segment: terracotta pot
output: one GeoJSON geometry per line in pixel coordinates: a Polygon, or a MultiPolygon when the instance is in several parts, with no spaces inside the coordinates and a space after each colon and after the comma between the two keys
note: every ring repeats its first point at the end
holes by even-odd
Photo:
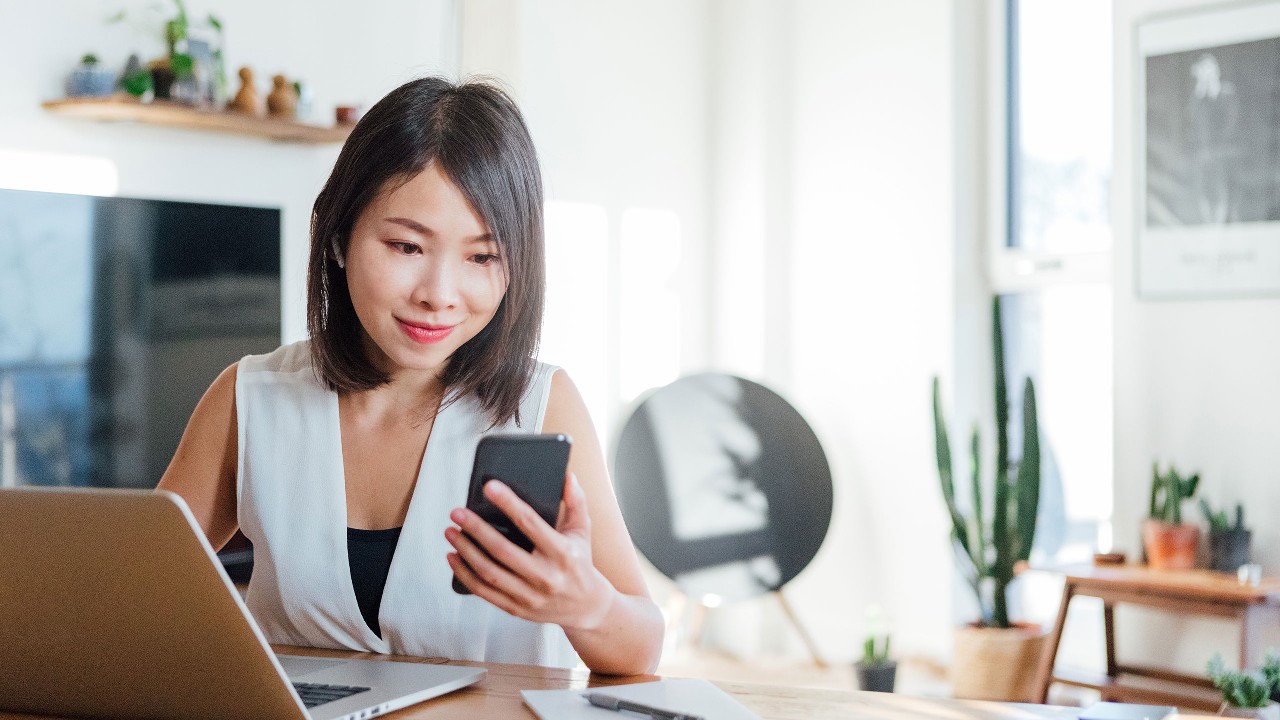
{"type": "Polygon", "coordinates": [[[1142,523],[1142,532],[1149,565],[1152,569],[1171,570],[1195,569],[1201,529],[1197,526],[1184,524],[1172,525],[1162,521],[1148,518],[1142,523]]]}
{"type": "Polygon", "coordinates": [[[957,628],[954,637],[954,652],[949,674],[954,696],[958,698],[1021,702],[1036,702],[1036,672],[1047,637],[1039,625],[1020,623],[1008,629],[975,627],[971,626],[957,628]]]}

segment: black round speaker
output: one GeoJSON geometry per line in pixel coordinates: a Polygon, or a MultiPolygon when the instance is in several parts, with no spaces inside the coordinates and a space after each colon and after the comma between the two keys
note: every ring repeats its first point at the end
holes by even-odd
{"type": "Polygon", "coordinates": [[[818,552],[828,530],[833,505],[830,467],[815,434],[799,413],[779,395],[757,383],[726,374],[707,373],[684,377],[647,395],[625,424],[617,444],[614,469],[619,502],[632,538],[643,555],[686,594],[709,604],[742,599],[778,589],[797,576],[818,552]]]}

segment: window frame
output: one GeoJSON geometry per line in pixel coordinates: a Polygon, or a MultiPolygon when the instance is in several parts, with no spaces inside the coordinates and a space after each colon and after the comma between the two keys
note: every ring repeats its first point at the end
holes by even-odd
{"type": "Polygon", "coordinates": [[[1033,291],[1045,287],[1064,284],[1112,283],[1112,256],[1114,239],[1110,249],[1074,252],[1048,252],[1011,246],[1018,209],[1014,192],[1018,173],[1017,161],[1018,121],[1017,9],[1019,0],[989,0],[988,36],[994,40],[987,45],[989,53],[987,60],[989,93],[988,124],[989,167],[988,188],[989,207],[985,265],[993,293],[1002,294],[1033,291]]]}

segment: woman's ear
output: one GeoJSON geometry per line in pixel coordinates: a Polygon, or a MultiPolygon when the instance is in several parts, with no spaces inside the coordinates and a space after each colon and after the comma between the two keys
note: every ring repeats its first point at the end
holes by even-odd
{"type": "Polygon", "coordinates": [[[331,239],[330,248],[330,253],[334,261],[340,269],[345,269],[345,261],[340,247],[338,235],[334,235],[331,239]]]}

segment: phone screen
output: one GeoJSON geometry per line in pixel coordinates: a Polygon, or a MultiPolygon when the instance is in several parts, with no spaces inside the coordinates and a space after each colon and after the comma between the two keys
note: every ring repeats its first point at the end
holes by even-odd
{"type": "MultiPolygon", "coordinates": [[[[471,475],[466,506],[518,546],[528,551],[533,551],[533,543],[524,533],[514,526],[508,517],[483,495],[483,486],[487,481],[496,479],[510,487],[515,494],[535,509],[548,524],[555,526],[563,493],[571,440],[564,434],[522,435],[486,435],[479,442],[471,475]]],[[[453,584],[455,591],[465,594],[470,592],[455,577],[453,584]]]]}

